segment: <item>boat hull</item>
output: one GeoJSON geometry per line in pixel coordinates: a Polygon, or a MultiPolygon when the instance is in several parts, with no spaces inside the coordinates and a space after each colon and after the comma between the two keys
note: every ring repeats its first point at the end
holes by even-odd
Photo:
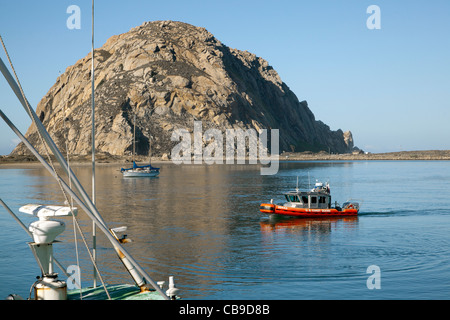
{"type": "Polygon", "coordinates": [[[159,175],[159,171],[153,171],[147,172],[149,171],[134,171],[128,170],[130,171],[124,171],[123,173],[123,177],[155,177],[159,175]]]}
{"type": "Polygon", "coordinates": [[[272,204],[262,203],[259,210],[263,213],[281,215],[285,216],[306,217],[329,217],[352,216],[357,216],[359,210],[352,208],[338,210],[334,208],[326,209],[319,209],[299,208],[283,206],[272,204]]]}

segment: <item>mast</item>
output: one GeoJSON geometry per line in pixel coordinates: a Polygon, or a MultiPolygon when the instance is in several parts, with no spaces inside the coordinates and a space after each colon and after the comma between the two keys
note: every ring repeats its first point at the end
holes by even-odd
{"type": "Polygon", "coordinates": [[[135,157],[135,150],[136,134],[136,111],[135,109],[134,115],[133,132],[133,148],[132,161],[134,165],[135,157]]]}
{"type": "MultiPolygon", "coordinates": [[[[94,205],[96,201],[95,186],[95,94],[94,59],[94,0],[92,0],[92,27],[91,34],[92,32],[91,55],[91,86],[92,94],[91,92],[92,104],[92,201],[94,205]]],[[[96,260],[96,225],[94,220],[92,224],[93,257],[94,263],[96,260]]],[[[96,284],[97,276],[96,270],[94,267],[93,272],[93,285],[95,289],[96,284]]]]}
{"type": "Polygon", "coordinates": [[[151,164],[151,156],[152,158],[151,149],[152,146],[151,141],[151,134],[149,134],[149,164],[151,164]]]}
{"type": "MultiPolygon", "coordinates": [[[[94,231],[96,225],[103,232],[118,254],[120,259],[136,282],[136,275],[140,277],[143,281],[147,280],[153,287],[164,299],[168,300],[169,298],[153,280],[149,276],[139,264],[123,247],[118,239],[112,233],[112,229],[108,228],[93,202],[95,199],[95,164],[94,121],[92,121],[92,125],[93,141],[92,146],[93,150],[92,154],[93,164],[93,196],[91,200],[77,178],[74,174],[53,140],[39,119],[36,113],[31,107],[23,92],[16,75],[16,82],[0,57],[0,71],[15,94],[33,123],[44,142],[52,152],[64,173],[66,173],[83,200],[59,177],[52,167],[50,167],[34,148],[0,110],[0,115],[22,141],[44,166],[57,180],[61,182],[62,188],[72,196],[93,221],[94,231]]],[[[94,93],[94,0],[92,0],[92,99],[92,120],[94,120],[94,105],[95,102],[94,93]]],[[[5,51],[9,59],[8,54],[5,47],[5,51]]],[[[11,60],[10,62],[15,75],[11,60]]]]}
{"type": "Polygon", "coordinates": [[[74,185],[83,200],[80,199],[64,181],[58,177],[56,173],[45,161],[12,124],[4,115],[0,109],[0,115],[25,144],[29,149],[56,179],[60,180],[63,187],[75,200],[86,213],[96,224],[105,235],[113,246],[116,251],[120,253],[120,259],[131,263],[140,275],[151,284],[156,291],[165,299],[169,299],[165,293],[161,289],[150,277],[134,258],[125,250],[118,240],[114,237],[101,216],[77,178],[74,174],[54,142],[38,117],[36,113],[29,104],[18,83],[14,79],[0,57],[0,70],[26,112],[36,127],[39,133],[54,155],[64,173],[68,175],[70,180],[74,185]]]}
{"type": "MultiPolygon", "coordinates": [[[[97,221],[99,227],[110,241],[114,248],[118,254],[120,259],[138,286],[141,287],[142,279],[148,280],[155,290],[159,292],[165,300],[168,298],[161,289],[146,273],[132,257],[127,253],[111,230],[106,225],[104,221],[97,211],[91,200],[88,197],[75,175],[72,173],[71,177],[76,187],[79,187],[78,191],[86,201],[88,203],[84,203],[72,189],[67,184],[64,180],[62,180],[49,164],[44,160],[36,150],[4,114],[0,109],[0,115],[7,124],[50,173],[55,179],[60,180],[61,184],[64,189],[80,206],[93,221],[97,221]]],[[[55,154],[59,155],[58,149],[54,149],[55,154]]],[[[3,65],[1,58],[0,59],[0,70],[3,65]]],[[[49,141],[53,141],[49,136],[49,141]]],[[[64,273],[65,273],[64,269],[60,266],[64,273]]],[[[64,167],[64,163],[60,164],[64,167]]],[[[33,111],[32,114],[36,115],[33,111]]],[[[39,125],[40,123],[35,122],[39,125]]]]}

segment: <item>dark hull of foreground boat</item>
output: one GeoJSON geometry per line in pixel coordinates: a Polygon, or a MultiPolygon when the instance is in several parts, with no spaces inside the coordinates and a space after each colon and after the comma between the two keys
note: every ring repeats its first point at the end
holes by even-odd
{"type": "Polygon", "coordinates": [[[273,214],[286,216],[305,217],[336,217],[353,216],[357,216],[358,210],[354,208],[349,208],[338,210],[334,208],[326,209],[319,209],[299,208],[289,207],[272,204],[264,204],[266,203],[260,205],[260,211],[263,213],[273,214]]]}

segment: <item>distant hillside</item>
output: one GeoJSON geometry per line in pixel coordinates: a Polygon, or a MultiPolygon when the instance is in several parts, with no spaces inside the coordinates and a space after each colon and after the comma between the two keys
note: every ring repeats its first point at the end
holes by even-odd
{"type": "MultiPolygon", "coordinates": [[[[95,50],[96,134],[96,151],[119,156],[130,154],[132,150],[133,114],[137,115],[136,126],[137,154],[147,155],[151,146],[152,155],[160,156],[170,153],[176,142],[169,140],[174,129],[184,128],[192,131],[194,120],[202,120],[203,129],[216,128],[222,131],[233,128],[280,129],[280,149],[286,151],[324,150],[339,153],[351,152],[353,145],[352,132],[332,131],[326,124],[316,120],[306,101],[300,102],[267,61],[251,53],[230,48],[223,44],[205,29],[180,22],[166,21],[146,22],[124,34],[111,37],[101,48],[95,50]]],[[[84,155],[91,152],[91,58],[90,54],[66,69],[37,106],[37,114],[61,150],[65,151],[67,142],[69,154],[84,155]]],[[[26,133],[27,138],[42,152],[34,125],[26,133]]],[[[12,155],[20,155],[29,153],[22,143],[13,150],[12,155]]]]}

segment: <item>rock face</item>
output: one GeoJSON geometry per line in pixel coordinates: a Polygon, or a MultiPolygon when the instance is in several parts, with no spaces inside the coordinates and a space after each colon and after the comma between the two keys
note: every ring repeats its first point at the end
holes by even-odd
{"type": "MultiPolygon", "coordinates": [[[[351,132],[333,131],[325,124],[316,120],[305,101],[300,102],[267,61],[248,52],[229,48],[220,42],[207,30],[181,22],[165,21],[147,22],[123,34],[111,37],[101,48],[95,50],[95,95],[96,107],[95,126],[97,151],[117,155],[131,154],[132,148],[134,114],[136,114],[136,154],[148,155],[150,146],[152,155],[167,157],[178,142],[170,140],[173,130],[183,128],[192,132],[194,121],[202,121],[203,129],[216,128],[225,133],[225,129],[280,129],[280,151],[324,150],[339,153],[350,152],[354,146],[351,132]]],[[[64,72],[37,106],[36,112],[60,149],[71,154],[83,155],[91,152],[91,57],[90,53],[64,72]]],[[[27,138],[42,152],[34,125],[27,130],[27,138]]],[[[28,154],[26,148],[20,143],[11,154],[28,154]]]]}

